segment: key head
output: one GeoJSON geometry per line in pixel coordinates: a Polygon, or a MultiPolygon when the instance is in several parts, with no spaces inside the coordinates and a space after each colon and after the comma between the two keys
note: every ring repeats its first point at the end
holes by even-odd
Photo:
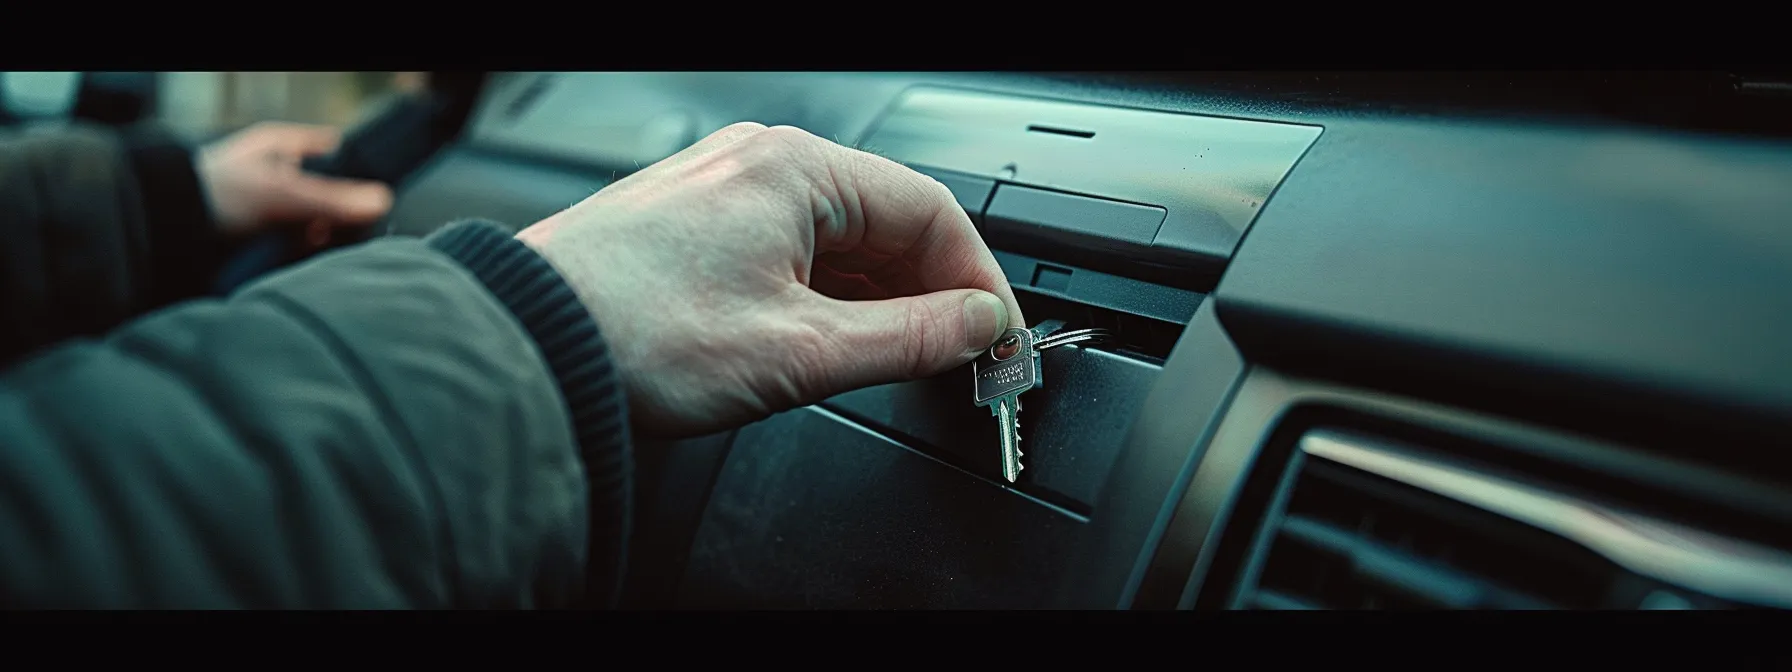
{"type": "Polygon", "coordinates": [[[1010,328],[994,346],[976,359],[973,364],[975,383],[975,401],[977,406],[987,406],[1002,397],[1016,395],[1039,385],[1038,355],[1033,348],[1033,336],[1029,330],[1021,328],[1010,328]]]}

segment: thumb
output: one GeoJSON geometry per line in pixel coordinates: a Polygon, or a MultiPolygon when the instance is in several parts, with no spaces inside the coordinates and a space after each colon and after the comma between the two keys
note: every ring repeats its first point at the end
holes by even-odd
{"type": "Polygon", "coordinates": [[[990,292],[960,288],[917,296],[871,301],[829,301],[835,314],[830,322],[841,337],[834,340],[840,356],[826,359],[843,367],[826,378],[847,389],[933,376],[964,364],[988,349],[1010,324],[1011,317],[1003,302],[990,292]]]}
{"type": "Polygon", "coordinates": [[[300,219],[322,218],[345,224],[359,224],[370,223],[383,217],[391,208],[393,199],[391,190],[380,182],[304,176],[288,181],[285,189],[300,219]]]}

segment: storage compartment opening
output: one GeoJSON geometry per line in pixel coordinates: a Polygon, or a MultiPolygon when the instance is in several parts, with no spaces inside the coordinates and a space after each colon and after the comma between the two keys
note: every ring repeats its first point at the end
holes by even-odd
{"type": "Polygon", "coordinates": [[[1217,285],[1221,270],[1168,265],[1088,247],[1081,243],[1042,237],[1011,227],[985,226],[982,231],[986,241],[994,249],[1025,255],[1058,265],[1091,270],[1161,286],[1205,293],[1217,285]]]}
{"type": "Polygon", "coordinates": [[[1205,295],[1191,290],[1156,284],[1090,269],[1057,263],[998,249],[993,253],[1020,300],[1030,322],[1034,324],[1046,319],[1062,319],[1073,326],[1102,327],[1116,332],[1120,343],[1116,348],[1159,361],[1166,357],[1186,324],[1192,319],[1205,295]],[[1037,310],[1027,308],[1037,303],[1037,310]]]}
{"type": "Polygon", "coordinates": [[[997,425],[989,408],[974,406],[971,365],[929,378],[853,391],[824,401],[820,406],[908,448],[991,483],[1014,491],[1081,521],[1090,515],[1122,445],[1125,431],[1162,370],[1161,365],[1185,326],[1030,290],[1016,283],[1016,295],[1031,327],[1051,318],[1066,321],[1065,329],[1098,327],[1110,330],[1116,338],[1104,344],[1073,344],[1040,353],[1042,386],[1023,395],[1020,419],[1024,468],[1017,483],[1006,482],[999,459],[997,425]]]}
{"type": "Polygon", "coordinates": [[[1109,342],[1089,345],[1093,349],[1104,350],[1162,365],[1185,329],[1185,325],[1078,302],[1016,286],[1016,297],[1031,327],[1049,319],[1065,320],[1065,329],[1098,328],[1107,329],[1114,336],[1109,342]]]}

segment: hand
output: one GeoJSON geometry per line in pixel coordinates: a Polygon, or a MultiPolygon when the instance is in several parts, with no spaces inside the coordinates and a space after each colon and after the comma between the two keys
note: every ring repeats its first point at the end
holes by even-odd
{"type": "Polygon", "coordinates": [[[285,123],[260,123],[201,149],[195,164],[220,229],[229,236],[257,233],[282,224],[306,225],[306,241],[314,247],[322,247],[336,226],[367,226],[382,217],[392,206],[392,194],[385,185],[375,182],[329,178],[301,172],[300,163],[304,157],[332,153],[340,142],[339,133],[333,128],[285,123]]]}
{"type": "Polygon", "coordinates": [[[944,185],[887,159],[834,144],[794,128],[744,123],[728,127],[517,234],[556,266],[586,304],[603,332],[628,395],[636,430],[653,437],[693,436],[728,428],[860,387],[934,375],[962,365],[984,350],[1010,325],[1025,322],[1002,271],[959,205],[944,185]]]}

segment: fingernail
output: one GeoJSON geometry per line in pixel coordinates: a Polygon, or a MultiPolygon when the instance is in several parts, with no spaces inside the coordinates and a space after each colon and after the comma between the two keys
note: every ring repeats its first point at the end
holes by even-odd
{"type": "Polygon", "coordinates": [[[347,200],[346,209],[350,211],[346,214],[349,219],[358,220],[376,219],[384,215],[391,209],[393,202],[392,194],[383,187],[363,189],[347,200]]]}
{"type": "Polygon", "coordinates": [[[970,350],[979,351],[989,348],[1007,328],[1008,318],[1004,304],[991,293],[978,292],[969,296],[965,301],[963,310],[966,329],[966,339],[970,350]]]}
{"type": "Polygon", "coordinates": [[[386,210],[391,207],[393,200],[393,195],[391,191],[382,186],[369,190],[363,198],[363,203],[371,209],[386,210]]]}

